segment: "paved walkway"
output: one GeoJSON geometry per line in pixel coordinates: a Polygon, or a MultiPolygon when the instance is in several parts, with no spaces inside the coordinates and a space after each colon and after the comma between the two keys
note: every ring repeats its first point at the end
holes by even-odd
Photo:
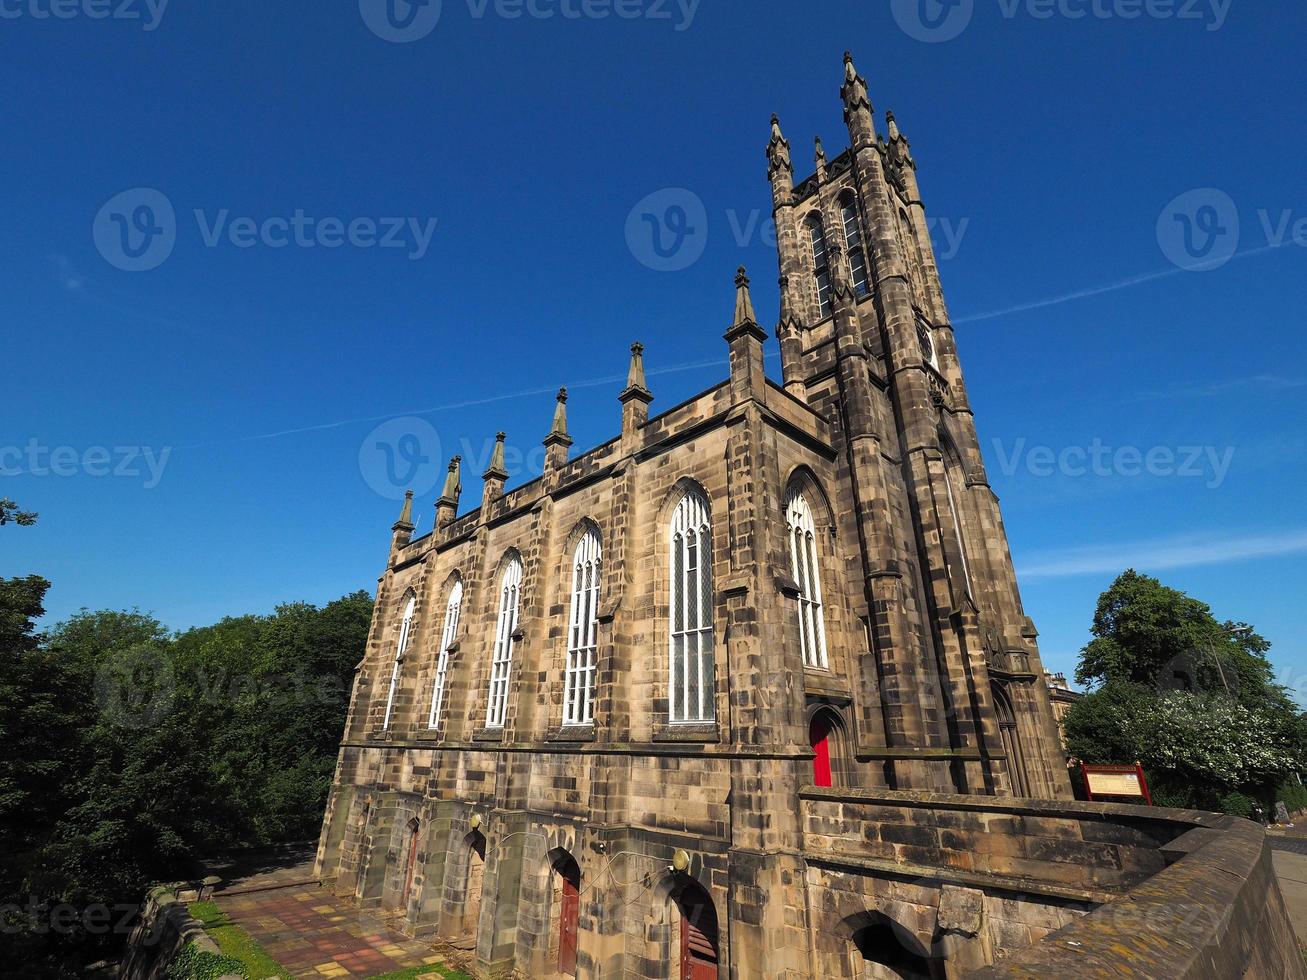
{"type": "Polygon", "coordinates": [[[433,969],[450,961],[433,947],[389,928],[382,916],[361,910],[321,888],[313,875],[313,849],[287,849],[274,853],[244,855],[211,863],[207,870],[225,879],[212,898],[230,920],[245,930],[266,952],[296,978],[371,977],[417,967],[432,966],[431,977],[443,976],[433,969]]]}
{"type": "Polygon", "coordinates": [[[359,910],[314,884],[216,895],[214,899],[230,919],[247,931],[266,953],[286,968],[294,977],[370,977],[413,967],[443,965],[447,961],[432,947],[390,930],[381,918],[359,910]]]}

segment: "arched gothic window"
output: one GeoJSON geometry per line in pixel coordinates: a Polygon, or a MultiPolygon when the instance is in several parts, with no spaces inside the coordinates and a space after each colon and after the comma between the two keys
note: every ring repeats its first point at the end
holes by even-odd
{"type": "Polygon", "coordinates": [[[855,201],[850,197],[845,197],[841,203],[842,219],[847,250],[849,258],[853,285],[856,295],[862,297],[869,294],[869,280],[866,256],[855,201]]]}
{"type": "Polygon", "coordinates": [[[829,264],[829,253],[824,232],[819,218],[815,214],[809,221],[808,226],[819,309],[821,319],[830,316],[833,311],[831,288],[831,272],[829,264]]]}
{"type": "Polygon", "coordinates": [[[593,705],[597,654],[598,610],[602,548],[598,532],[591,528],[582,538],[573,557],[572,593],[567,662],[565,678],[564,725],[587,725],[593,723],[593,705]]]}
{"type": "Polygon", "coordinates": [[[712,530],[708,503],[700,493],[690,491],[679,503],[674,514],[671,529],[670,593],[671,615],[669,671],[669,717],[672,722],[705,722],[714,719],[713,595],[712,590],[712,530]]]}
{"type": "Polygon", "coordinates": [[[952,480],[949,474],[949,468],[946,461],[944,469],[944,479],[948,502],[956,540],[956,545],[959,552],[964,585],[968,594],[974,596],[966,549],[962,530],[961,513],[958,507],[952,480]]]}
{"type": "Polygon", "coordinates": [[[799,587],[799,638],[805,666],[822,669],[828,668],[819,568],[819,560],[814,523],[811,510],[802,492],[795,489],[790,495],[786,515],[794,578],[799,587]]]}
{"type": "Polygon", "coordinates": [[[502,728],[505,722],[514,645],[514,635],[517,631],[520,594],[523,570],[520,558],[514,555],[510,560],[501,577],[500,596],[486,718],[486,728],[502,728]]]}
{"type": "Polygon", "coordinates": [[[457,578],[451,590],[440,641],[433,695],[428,725],[429,729],[434,730],[439,728],[446,690],[450,648],[456,642],[464,590],[462,580],[457,578]]]}
{"type": "Polygon", "coordinates": [[[391,674],[383,723],[383,729],[389,729],[391,723],[396,695],[403,662],[406,656],[409,642],[416,602],[416,595],[410,595],[405,606],[391,674]]]}

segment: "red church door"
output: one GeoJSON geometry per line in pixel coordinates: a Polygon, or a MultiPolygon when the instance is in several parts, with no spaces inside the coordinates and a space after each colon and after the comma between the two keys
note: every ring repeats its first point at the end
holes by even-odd
{"type": "Polygon", "coordinates": [[[831,729],[829,724],[819,715],[813,719],[810,728],[810,743],[816,755],[813,763],[814,771],[814,784],[819,787],[829,787],[833,786],[830,753],[830,739],[831,729]]]}
{"type": "Polygon", "coordinates": [[[416,870],[419,835],[417,822],[415,820],[410,827],[410,842],[407,857],[405,875],[405,880],[400,907],[407,909],[410,898],[416,870]]]}
{"type": "Polygon", "coordinates": [[[577,976],[578,923],[579,919],[579,881],[573,866],[560,872],[563,879],[562,895],[560,913],[559,972],[564,975],[577,976]]]}
{"type": "Polygon", "coordinates": [[[718,980],[719,973],[716,943],[717,938],[716,915],[707,897],[687,896],[682,902],[681,937],[681,980],[718,980]]]}

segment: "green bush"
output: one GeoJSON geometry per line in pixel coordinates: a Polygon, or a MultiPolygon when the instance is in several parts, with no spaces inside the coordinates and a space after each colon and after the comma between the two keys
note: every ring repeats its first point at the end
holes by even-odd
{"type": "Polygon", "coordinates": [[[1293,780],[1288,780],[1281,784],[1278,789],[1276,795],[1276,800],[1284,802],[1290,814],[1307,809],[1307,787],[1300,784],[1293,780]]]}
{"type": "Polygon", "coordinates": [[[1244,818],[1251,819],[1253,808],[1257,803],[1256,799],[1236,791],[1232,791],[1222,796],[1218,802],[1220,812],[1244,818]]]}
{"type": "Polygon", "coordinates": [[[241,961],[231,956],[215,954],[201,950],[193,944],[188,943],[169,966],[165,974],[166,980],[216,980],[220,977],[231,975],[244,977],[248,976],[241,961]]]}

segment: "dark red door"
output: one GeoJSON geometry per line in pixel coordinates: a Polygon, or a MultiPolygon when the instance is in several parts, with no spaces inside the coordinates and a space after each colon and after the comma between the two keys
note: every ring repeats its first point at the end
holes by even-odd
{"type": "Polygon", "coordinates": [[[417,827],[411,827],[410,832],[410,843],[407,857],[403,895],[400,907],[407,908],[413,884],[417,862],[418,840],[419,836],[417,827]]]}
{"type": "Polygon", "coordinates": [[[562,872],[563,885],[560,915],[559,972],[565,975],[577,976],[577,962],[579,906],[579,882],[574,874],[562,872]]]}
{"type": "Polygon", "coordinates": [[[832,787],[832,775],[830,755],[830,727],[820,716],[812,721],[810,729],[810,737],[811,745],[816,755],[813,763],[814,769],[814,784],[819,787],[832,787]]]}
{"type": "Polygon", "coordinates": [[[716,942],[716,916],[710,905],[691,899],[684,904],[681,925],[681,980],[717,980],[719,975],[716,942]]]}

